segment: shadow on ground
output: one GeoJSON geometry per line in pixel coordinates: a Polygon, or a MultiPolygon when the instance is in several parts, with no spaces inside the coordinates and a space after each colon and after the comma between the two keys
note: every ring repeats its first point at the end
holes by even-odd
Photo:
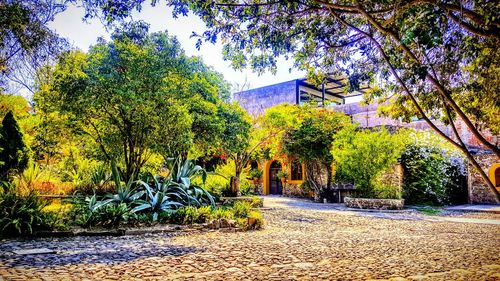
{"type": "Polygon", "coordinates": [[[122,238],[96,237],[53,239],[15,240],[0,242],[0,261],[5,265],[13,267],[46,267],[70,265],[111,264],[129,262],[139,259],[154,257],[166,257],[170,256],[175,257],[182,256],[187,254],[206,251],[202,248],[192,247],[186,247],[171,245],[165,237],[158,236],[156,240],[155,237],[147,237],[150,239],[123,237],[122,238]],[[12,251],[22,249],[32,249],[34,248],[48,248],[56,251],[56,254],[27,255],[19,255],[12,253],[12,251]]]}

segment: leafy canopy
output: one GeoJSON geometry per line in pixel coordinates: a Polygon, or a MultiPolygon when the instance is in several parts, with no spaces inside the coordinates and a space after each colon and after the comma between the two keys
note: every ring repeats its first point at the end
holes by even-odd
{"type": "Polygon", "coordinates": [[[335,175],[336,181],[354,183],[361,196],[376,196],[375,191],[378,186],[377,180],[379,176],[397,162],[404,148],[404,136],[401,134],[390,134],[384,127],[379,131],[356,131],[355,126],[350,126],[345,129],[340,131],[333,143],[331,153],[335,161],[336,173],[335,175]]]}
{"type": "Polygon", "coordinates": [[[148,26],[139,22],[127,26],[113,34],[111,43],[101,40],[86,53],[74,51],[62,55],[35,97],[38,107],[45,112],[60,112],[69,120],[75,130],[90,135],[100,147],[102,153],[107,160],[121,158],[127,178],[137,175],[141,168],[155,152],[167,157],[179,154],[187,154],[193,143],[207,151],[211,149],[210,145],[217,145],[225,124],[217,115],[221,96],[227,92],[226,84],[220,75],[204,65],[199,59],[185,56],[177,40],[164,32],[148,34],[148,26]]]}

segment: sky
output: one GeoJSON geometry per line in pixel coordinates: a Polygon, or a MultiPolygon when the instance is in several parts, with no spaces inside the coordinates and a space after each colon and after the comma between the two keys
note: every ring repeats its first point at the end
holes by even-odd
{"type": "MultiPolygon", "coordinates": [[[[217,71],[223,74],[225,79],[233,85],[237,84],[242,85],[246,83],[250,88],[255,88],[278,83],[295,79],[305,77],[305,72],[296,70],[288,71],[293,65],[293,61],[282,58],[278,60],[278,68],[276,76],[269,72],[259,75],[248,69],[244,71],[236,71],[231,68],[229,62],[222,59],[222,46],[220,43],[214,44],[204,42],[199,51],[195,48],[196,38],[189,38],[193,31],[201,34],[205,29],[205,25],[202,20],[192,14],[186,17],[173,18],[171,9],[165,5],[158,5],[154,8],[149,5],[144,5],[142,12],[136,12],[131,16],[135,20],[142,20],[150,24],[150,32],[164,31],[167,30],[169,34],[177,37],[188,56],[200,56],[206,64],[211,66],[217,71]]],[[[65,11],[57,15],[54,21],[48,25],[61,36],[67,38],[73,46],[86,52],[91,45],[96,43],[98,37],[103,37],[109,39],[109,34],[99,20],[95,19],[88,22],[83,22],[82,18],[84,14],[84,9],[75,6],[71,6],[65,11]]]]}

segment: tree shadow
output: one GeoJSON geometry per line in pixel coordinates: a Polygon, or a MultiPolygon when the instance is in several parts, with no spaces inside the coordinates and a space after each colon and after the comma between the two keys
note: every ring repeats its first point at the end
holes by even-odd
{"type": "Polygon", "coordinates": [[[139,259],[151,257],[176,257],[186,255],[192,253],[206,251],[203,248],[172,245],[171,240],[165,236],[105,237],[95,237],[49,238],[44,239],[26,240],[17,240],[5,241],[0,244],[0,262],[7,266],[14,267],[45,267],[71,265],[104,264],[111,264],[129,262],[139,259]],[[24,255],[18,255],[11,252],[20,249],[32,249],[34,248],[47,248],[56,251],[56,254],[24,255]]]}
{"type": "Polygon", "coordinates": [[[274,199],[279,198],[279,201],[275,202],[273,207],[279,208],[280,206],[293,208],[296,209],[303,209],[315,211],[333,211],[346,210],[345,204],[341,203],[320,203],[316,202],[311,199],[303,198],[292,198],[288,197],[268,196],[270,199],[274,199]]]}

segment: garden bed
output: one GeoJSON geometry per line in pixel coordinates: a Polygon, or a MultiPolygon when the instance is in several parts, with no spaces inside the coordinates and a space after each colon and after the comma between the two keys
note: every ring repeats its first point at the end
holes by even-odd
{"type": "Polygon", "coordinates": [[[264,200],[262,197],[250,196],[252,197],[245,196],[241,196],[239,197],[221,197],[220,200],[221,201],[223,205],[232,205],[236,202],[245,202],[250,203],[253,207],[258,208],[263,207],[264,200]]]}
{"type": "Polygon", "coordinates": [[[403,209],[404,205],[404,199],[383,199],[361,198],[357,198],[345,197],[344,200],[346,206],[350,208],[366,209],[389,210],[399,210],[403,209]]]}
{"type": "Polygon", "coordinates": [[[151,234],[174,233],[183,233],[183,234],[196,232],[218,230],[229,232],[235,232],[244,231],[244,228],[238,227],[234,221],[225,223],[220,220],[214,220],[214,221],[207,223],[184,225],[161,224],[150,226],[125,228],[109,229],[99,228],[91,229],[77,228],[65,231],[38,231],[32,234],[33,237],[64,237],[87,236],[119,236],[142,235],[151,234]]]}

